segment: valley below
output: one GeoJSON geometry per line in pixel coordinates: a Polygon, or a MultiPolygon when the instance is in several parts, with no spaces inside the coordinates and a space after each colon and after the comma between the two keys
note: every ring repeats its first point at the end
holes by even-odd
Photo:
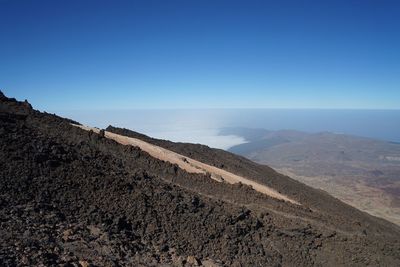
{"type": "Polygon", "coordinates": [[[397,159],[400,154],[400,144],[392,142],[383,141],[360,137],[326,132],[313,134],[289,130],[281,131],[270,131],[259,129],[240,129],[223,129],[224,134],[239,134],[248,138],[249,142],[232,147],[230,151],[244,156],[259,163],[269,165],[279,172],[287,175],[312,187],[324,190],[343,201],[357,208],[379,217],[384,218],[400,225],[400,163],[397,159]]]}

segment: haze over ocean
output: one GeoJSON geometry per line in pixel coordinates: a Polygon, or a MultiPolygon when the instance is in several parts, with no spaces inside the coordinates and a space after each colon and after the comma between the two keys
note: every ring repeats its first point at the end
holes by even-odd
{"type": "Polygon", "coordinates": [[[104,128],[110,125],[129,128],[153,137],[183,142],[200,143],[215,147],[226,149],[234,145],[246,142],[243,138],[236,136],[219,136],[219,129],[225,127],[263,128],[269,130],[279,130],[286,129],[310,132],[330,132],[354,135],[395,142],[400,142],[400,110],[348,110],[286,109],[178,109],[176,110],[140,110],[66,111],[60,111],[56,113],[76,120],[84,124],[93,125],[100,128],[104,128]]]}

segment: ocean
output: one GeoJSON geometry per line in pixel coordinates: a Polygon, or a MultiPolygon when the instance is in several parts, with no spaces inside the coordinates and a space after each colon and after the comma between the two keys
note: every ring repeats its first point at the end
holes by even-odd
{"type": "Polygon", "coordinates": [[[212,147],[227,149],[232,146],[246,142],[243,137],[231,135],[220,135],[219,128],[232,127],[259,128],[270,130],[295,130],[313,133],[320,132],[330,132],[360,136],[400,143],[400,110],[351,110],[311,109],[176,109],[158,110],[84,110],[52,111],[58,115],[76,120],[83,124],[103,128],[110,125],[127,128],[158,138],[179,142],[186,142],[206,144],[212,147]]]}

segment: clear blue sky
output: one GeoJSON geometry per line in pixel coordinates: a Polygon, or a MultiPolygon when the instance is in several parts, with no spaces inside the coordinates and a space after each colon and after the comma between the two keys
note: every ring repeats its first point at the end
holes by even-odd
{"type": "Polygon", "coordinates": [[[349,1],[249,1],[194,0],[176,1],[98,1],[79,0],[81,1],[0,0],[0,87],[7,95],[22,99],[28,98],[37,108],[49,110],[76,109],[157,108],[244,108],[248,107],[271,108],[362,108],[400,109],[400,1],[349,1]]]}

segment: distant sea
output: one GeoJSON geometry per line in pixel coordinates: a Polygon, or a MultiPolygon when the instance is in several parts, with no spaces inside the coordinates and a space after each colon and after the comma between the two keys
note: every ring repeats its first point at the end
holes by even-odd
{"type": "Polygon", "coordinates": [[[400,110],[340,110],[318,109],[188,109],[168,110],[76,110],[52,111],[61,116],[71,118],[84,124],[104,128],[110,125],[127,128],[158,138],[181,142],[201,143],[214,147],[225,149],[247,141],[243,137],[230,135],[219,135],[219,128],[230,127],[263,128],[269,130],[279,130],[286,129],[310,132],[332,132],[366,137],[400,143],[400,110]]]}

